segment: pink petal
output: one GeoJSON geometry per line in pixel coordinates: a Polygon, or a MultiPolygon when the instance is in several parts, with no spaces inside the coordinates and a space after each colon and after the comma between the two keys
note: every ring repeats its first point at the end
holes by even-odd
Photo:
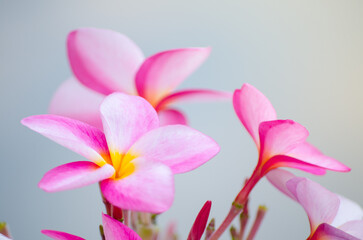
{"type": "Polygon", "coordinates": [[[58,240],[86,240],[77,236],[73,235],[63,232],[56,231],[50,230],[42,230],[41,232],[45,235],[53,239],[58,240]]]}
{"type": "Polygon", "coordinates": [[[318,226],[322,223],[326,223],[330,224],[334,219],[337,213],[339,206],[340,202],[338,196],[324,188],[320,185],[312,181],[305,178],[293,178],[286,183],[287,188],[304,209],[309,217],[311,232],[314,232],[318,226]]]}
{"type": "Polygon", "coordinates": [[[102,220],[104,232],[105,236],[107,240],[143,240],[138,236],[136,232],[135,232],[119,221],[116,220],[105,214],[102,214],[102,220]]]}
{"type": "Polygon", "coordinates": [[[262,164],[272,157],[276,155],[283,155],[290,151],[298,145],[304,143],[309,134],[307,130],[301,125],[291,120],[277,120],[273,121],[262,122],[259,127],[259,133],[261,146],[260,149],[260,160],[262,164]]]}
{"type": "Polygon", "coordinates": [[[172,125],[179,124],[183,125],[187,125],[187,120],[183,113],[177,110],[173,109],[164,109],[166,110],[159,111],[158,114],[159,118],[160,126],[172,125]]]}
{"type": "Polygon", "coordinates": [[[74,74],[81,83],[93,90],[106,95],[116,91],[121,91],[127,93],[136,93],[134,82],[134,76],[140,65],[144,59],[142,52],[135,43],[125,36],[115,31],[105,29],[83,28],[71,32],[68,36],[67,45],[69,61],[74,74]]]}
{"type": "Polygon", "coordinates": [[[325,169],[315,165],[313,165],[304,161],[300,160],[290,157],[282,155],[276,155],[268,160],[266,164],[264,164],[261,171],[262,173],[266,173],[273,169],[278,169],[276,168],[284,167],[293,168],[308,172],[312,174],[318,175],[322,175],[326,174],[326,170],[325,169]]]}
{"type": "Polygon", "coordinates": [[[359,240],[359,239],[341,230],[329,225],[325,223],[320,225],[319,226],[314,234],[309,240],[359,240]]]}
{"type": "Polygon", "coordinates": [[[162,99],[156,107],[158,111],[166,108],[172,103],[184,101],[184,102],[205,101],[229,100],[233,99],[232,98],[232,93],[224,91],[211,90],[203,89],[189,89],[191,90],[186,90],[175,92],[174,93],[169,95],[162,99]]]}
{"type": "MultiPolygon", "coordinates": [[[[341,226],[342,225],[347,222],[357,220],[362,220],[363,218],[363,210],[357,203],[350,200],[342,196],[339,196],[340,202],[339,209],[336,216],[335,216],[334,220],[331,225],[337,227],[341,226]]],[[[362,227],[362,231],[363,233],[363,229],[362,227]]]]}
{"type": "Polygon", "coordinates": [[[40,182],[38,186],[42,189],[48,192],[53,192],[60,191],[77,188],[92,184],[103,180],[112,177],[115,171],[111,165],[107,164],[101,167],[91,162],[81,161],[83,162],[74,162],[62,165],[55,168],[47,172],[44,176],[40,182]]]}
{"type": "Polygon", "coordinates": [[[63,83],[57,90],[50,104],[49,113],[63,116],[78,120],[87,123],[100,129],[102,129],[102,124],[99,112],[99,107],[101,103],[105,96],[100,94],[99,93],[85,87],[80,83],[73,77],[63,83]]]}
{"type": "Polygon", "coordinates": [[[297,178],[293,174],[283,170],[277,169],[270,171],[267,175],[267,179],[277,188],[282,192],[294,200],[298,201],[303,206],[309,217],[312,232],[314,232],[316,226],[320,225],[316,231],[312,239],[322,239],[329,236],[331,236],[320,228],[326,228],[330,234],[336,233],[338,237],[341,230],[337,230],[332,226],[338,226],[350,220],[357,219],[356,221],[351,221],[338,228],[358,238],[363,238],[363,220],[362,222],[363,212],[359,205],[349,200],[334,194],[330,192],[318,184],[304,178],[297,178]],[[331,227],[330,225],[323,227],[319,224],[326,222],[332,225],[331,227]]]}
{"type": "Polygon", "coordinates": [[[116,163],[117,157],[119,161],[119,154],[126,153],[130,146],[141,136],[153,129],[159,127],[159,123],[157,114],[153,107],[143,98],[136,96],[132,96],[120,93],[114,93],[105,98],[100,109],[103,126],[109,148],[115,169],[118,169],[119,162],[116,163]]]}
{"type": "Polygon", "coordinates": [[[121,179],[108,179],[101,182],[101,190],[106,199],[112,204],[123,209],[135,211],[158,213],[163,212],[170,208],[174,198],[174,181],[172,172],[168,167],[159,163],[154,163],[141,158],[135,158],[132,162],[135,166],[135,171],[130,175],[121,179]]]}
{"type": "Polygon", "coordinates": [[[271,171],[266,175],[266,177],[272,185],[273,185],[279,190],[286,195],[294,200],[296,200],[295,196],[290,192],[286,185],[287,182],[292,179],[296,177],[295,175],[285,170],[280,169],[276,169],[271,171]]]}
{"type": "Polygon", "coordinates": [[[343,172],[350,171],[350,169],[341,163],[334,159],[324,155],[318,150],[309,143],[305,142],[306,143],[299,144],[289,151],[285,152],[286,155],[276,155],[269,159],[266,164],[264,164],[262,172],[267,172],[272,169],[279,167],[287,167],[299,169],[313,174],[320,175],[325,175],[326,169],[335,171],[339,171],[343,172]]]}
{"type": "Polygon", "coordinates": [[[200,240],[205,230],[208,219],[210,213],[212,201],[207,201],[202,208],[199,213],[194,223],[188,236],[187,240],[200,240]]]}
{"type": "Polygon", "coordinates": [[[244,84],[241,89],[235,90],[233,97],[233,104],[236,114],[251,136],[259,149],[260,146],[259,135],[259,126],[261,122],[273,120],[277,119],[276,113],[272,105],[268,99],[259,91],[253,86],[248,84],[244,84]]]}
{"type": "Polygon", "coordinates": [[[308,135],[308,131],[301,125],[291,120],[276,120],[274,121],[262,122],[259,129],[260,133],[261,148],[260,153],[260,164],[264,165],[264,172],[277,167],[288,167],[300,169],[315,174],[325,174],[325,169],[337,171],[349,171],[350,169],[336,160],[324,155],[314,147],[305,141],[308,135]]]}
{"type": "Polygon", "coordinates": [[[152,130],[140,138],[130,149],[128,153],[134,156],[143,156],[149,160],[162,163],[170,167],[174,174],[188,172],[198,167],[208,161],[218,153],[220,148],[214,140],[207,136],[193,129],[183,125],[169,125],[152,130]]]}
{"type": "Polygon", "coordinates": [[[326,169],[335,171],[346,172],[350,171],[350,168],[346,166],[338,161],[330,157],[324,155],[316,148],[310,144],[308,143],[303,143],[305,144],[301,144],[287,152],[285,154],[291,157],[302,160],[303,161],[326,169]]]}
{"type": "Polygon", "coordinates": [[[183,49],[178,49],[161,52],[154,55],[146,59],[137,73],[135,78],[136,86],[139,95],[145,98],[154,106],[156,106],[158,102],[172,91],[187,77],[192,73],[203,63],[210,53],[210,48],[185,48],[183,49]]]}
{"type": "Polygon", "coordinates": [[[56,115],[37,115],[28,117],[22,120],[22,124],[39,133],[63,146],[68,148],[88,159],[93,161],[99,165],[106,164],[108,154],[108,149],[105,137],[102,131],[94,127],[76,120],[56,115]]]}
{"type": "Polygon", "coordinates": [[[338,228],[345,232],[349,234],[358,238],[359,239],[363,239],[363,220],[354,220],[356,221],[352,221],[348,222],[338,228]]]}

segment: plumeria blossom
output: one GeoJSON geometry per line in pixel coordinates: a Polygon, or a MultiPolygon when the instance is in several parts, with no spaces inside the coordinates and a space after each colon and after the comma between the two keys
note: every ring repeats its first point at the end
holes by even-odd
{"type": "Polygon", "coordinates": [[[309,219],[311,233],[308,239],[315,240],[323,240],[327,239],[332,240],[354,240],[363,239],[363,210],[358,204],[331,192],[320,185],[306,178],[297,177],[288,171],[277,169],[268,173],[267,177],[272,184],[282,192],[297,202],[303,207],[307,214],[309,219]]]}
{"type": "Polygon", "coordinates": [[[219,147],[214,140],[191,128],[183,125],[172,125],[160,127],[157,113],[153,107],[144,99],[138,96],[132,96],[120,93],[114,93],[105,98],[100,107],[100,113],[103,125],[103,132],[97,128],[77,120],[55,115],[41,115],[28,117],[22,120],[23,124],[33,130],[70,149],[90,160],[68,163],[55,168],[46,173],[40,182],[39,187],[48,192],[53,192],[85,186],[99,181],[101,189],[104,196],[111,204],[124,209],[146,212],[158,213],[167,210],[172,203],[174,196],[174,188],[173,175],[190,171],[205,163],[218,153],[219,147]]]}
{"type": "Polygon", "coordinates": [[[73,31],[68,35],[67,44],[67,49],[69,61],[74,76],[62,84],[54,96],[50,106],[50,113],[73,118],[85,122],[102,129],[101,119],[99,115],[98,108],[104,97],[114,92],[120,92],[140,96],[148,100],[158,113],[161,125],[174,124],[186,124],[186,118],[182,112],[170,107],[172,103],[183,101],[231,99],[231,93],[227,92],[203,89],[190,89],[179,91],[175,91],[178,85],[182,82],[204,62],[210,53],[210,48],[186,48],[163,51],[146,58],[138,46],[126,36],[112,30],[89,28],[84,28],[73,31]]]}
{"type": "MultiPolygon", "coordinates": [[[[316,148],[306,141],[309,134],[306,128],[298,123],[291,120],[277,120],[276,112],[269,100],[260,92],[255,88],[248,84],[244,84],[241,89],[235,90],[233,98],[233,105],[237,116],[253,139],[257,147],[259,154],[258,162],[255,171],[247,184],[247,190],[243,193],[247,195],[249,191],[258,180],[271,170],[281,167],[288,167],[298,169],[319,175],[325,174],[326,170],[345,172],[350,171],[348,167],[333,158],[324,155],[316,148]]],[[[247,196],[240,195],[237,199],[240,201],[247,196]]]]}
{"type": "MultiPolygon", "coordinates": [[[[102,215],[102,219],[103,227],[105,238],[107,240],[143,240],[134,231],[119,221],[114,219],[107,215],[103,214],[102,215]]],[[[55,240],[84,240],[86,239],[80,237],[63,232],[56,231],[50,230],[42,230],[41,232],[45,235],[55,240]]]]}
{"type": "Polygon", "coordinates": [[[336,160],[323,154],[317,149],[306,141],[309,134],[306,128],[294,121],[290,120],[277,120],[276,112],[269,100],[259,91],[249,84],[244,84],[241,89],[235,90],[233,97],[233,103],[234,109],[239,119],[253,139],[258,149],[258,161],[253,173],[235,199],[228,215],[220,226],[211,237],[211,240],[216,240],[225,231],[232,221],[242,210],[246,202],[251,191],[258,181],[270,171],[277,168],[286,167],[299,169],[313,174],[320,175],[325,174],[326,170],[345,172],[350,171],[348,167],[336,160]]]}

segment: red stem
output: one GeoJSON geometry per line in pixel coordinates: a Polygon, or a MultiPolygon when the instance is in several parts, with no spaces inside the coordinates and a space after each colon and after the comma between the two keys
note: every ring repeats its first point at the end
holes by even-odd
{"type": "Polygon", "coordinates": [[[112,205],[110,206],[112,206],[111,217],[113,217],[115,219],[120,221],[125,218],[124,213],[123,215],[123,210],[120,208],[116,206],[112,205]]]}
{"type": "Polygon", "coordinates": [[[236,239],[241,240],[242,240],[244,235],[248,220],[248,215],[245,215],[242,213],[243,214],[240,220],[240,230],[238,234],[238,238],[236,239]]]}
{"type": "Polygon", "coordinates": [[[251,229],[249,234],[246,240],[253,240],[257,232],[258,231],[263,219],[264,219],[265,213],[266,215],[267,208],[263,206],[260,206],[257,213],[256,218],[251,229]]]}
{"type": "MultiPolygon", "coordinates": [[[[123,218],[123,214],[122,209],[118,207],[111,204],[104,196],[101,191],[101,194],[102,200],[105,206],[107,215],[108,215],[117,220],[122,220],[123,218]]],[[[100,189],[101,190],[101,186],[100,189]]]]}
{"type": "Polygon", "coordinates": [[[238,214],[241,210],[242,209],[236,208],[233,204],[227,216],[217,230],[213,233],[209,239],[210,240],[217,240],[224,232],[228,227],[233,220],[238,214]]]}
{"type": "Polygon", "coordinates": [[[240,224],[240,230],[238,234],[238,240],[242,240],[245,232],[246,227],[248,222],[249,217],[248,202],[250,201],[247,201],[243,210],[241,214],[240,215],[240,220],[239,218],[240,224]]]}
{"type": "Polygon", "coordinates": [[[256,167],[250,178],[248,180],[245,185],[242,189],[238,194],[234,201],[234,203],[243,207],[248,199],[250,193],[253,188],[261,178],[261,175],[259,169],[256,167]]]}
{"type": "Polygon", "coordinates": [[[258,168],[256,167],[253,173],[237,196],[232,204],[232,206],[228,214],[222,223],[219,227],[212,235],[209,239],[210,240],[217,240],[225,231],[231,223],[236,216],[242,211],[250,193],[253,188],[260,179],[261,177],[260,173],[258,168]]]}

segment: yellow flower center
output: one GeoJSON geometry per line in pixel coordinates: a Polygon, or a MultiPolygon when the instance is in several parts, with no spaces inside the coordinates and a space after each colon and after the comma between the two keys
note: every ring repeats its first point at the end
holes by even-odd
{"type": "Polygon", "coordinates": [[[112,164],[115,170],[115,175],[111,178],[116,179],[121,179],[126,177],[132,174],[135,170],[135,165],[132,161],[132,160],[138,157],[130,154],[123,154],[116,151],[112,151],[110,155],[111,155],[111,158],[112,164]]]}

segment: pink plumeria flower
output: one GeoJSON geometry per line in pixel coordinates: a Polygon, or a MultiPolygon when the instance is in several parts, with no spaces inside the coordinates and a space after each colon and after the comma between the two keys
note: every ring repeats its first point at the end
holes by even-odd
{"type": "Polygon", "coordinates": [[[199,213],[198,214],[188,236],[187,240],[200,240],[206,228],[206,227],[210,212],[212,203],[211,201],[207,201],[203,206],[199,213]]]}
{"type": "Polygon", "coordinates": [[[323,187],[317,183],[305,178],[298,177],[287,171],[278,169],[270,172],[267,176],[268,180],[277,188],[282,192],[297,202],[303,207],[307,214],[310,222],[311,233],[308,239],[315,240],[335,239],[348,240],[354,240],[363,239],[363,209],[356,203],[343,197],[333,193],[323,187]]]}
{"type": "Polygon", "coordinates": [[[277,168],[284,167],[295,168],[315,174],[320,175],[325,174],[326,170],[345,172],[350,171],[348,167],[334,159],[324,155],[317,149],[306,141],[309,134],[306,128],[298,123],[291,120],[277,120],[277,116],[275,110],[270,102],[262,93],[252,86],[248,84],[244,84],[241,89],[235,90],[233,97],[233,103],[234,109],[239,119],[253,139],[258,149],[258,161],[254,171],[242,189],[237,195],[227,216],[221,225],[213,234],[209,240],[217,240],[227,228],[234,218],[241,212],[247,201],[249,194],[262,177],[263,177],[270,171],[277,168]]]}
{"type": "MultiPolygon", "coordinates": [[[[105,238],[107,240],[143,240],[137,234],[137,233],[119,221],[114,219],[107,215],[103,214],[102,215],[102,219],[103,227],[105,238]]],[[[55,240],[84,240],[86,239],[80,237],[63,232],[56,231],[50,230],[42,230],[41,232],[45,235],[55,240]]]]}
{"type": "Polygon", "coordinates": [[[259,157],[256,169],[246,185],[245,191],[238,196],[236,200],[240,203],[244,202],[249,192],[261,177],[268,173],[270,170],[281,167],[287,167],[294,168],[309,172],[318,175],[325,174],[326,170],[346,172],[351,170],[347,166],[334,159],[324,155],[317,149],[306,141],[309,134],[306,128],[298,123],[291,120],[277,120],[275,109],[266,97],[254,87],[248,84],[244,84],[241,89],[235,90],[233,98],[233,106],[238,117],[246,129],[253,139],[259,152],[259,157]]]}
{"type": "Polygon", "coordinates": [[[174,91],[177,87],[181,83],[203,63],[210,53],[210,48],[186,48],[170,50],[155,54],[145,59],[144,55],[138,46],[127,37],[117,32],[111,30],[90,28],[82,28],[70,33],[67,40],[67,48],[70,65],[75,76],[63,83],[57,91],[50,105],[50,113],[73,118],[85,122],[102,129],[101,119],[99,115],[98,108],[104,97],[114,92],[121,92],[133,95],[138,95],[148,100],[158,113],[161,125],[174,124],[186,124],[186,118],[182,112],[170,107],[172,103],[181,101],[231,99],[232,95],[228,92],[202,89],[191,89],[179,91],[174,91]]]}
{"type": "Polygon", "coordinates": [[[100,181],[101,190],[104,196],[110,203],[123,209],[128,209],[137,211],[158,213],[166,210],[171,206],[174,196],[174,188],[173,175],[190,171],[205,163],[218,153],[219,147],[215,141],[201,133],[184,125],[172,125],[160,127],[157,114],[153,107],[143,98],[119,93],[114,93],[105,98],[100,107],[100,111],[103,125],[103,132],[97,128],[77,120],[55,115],[41,115],[28,117],[22,120],[23,124],[33,130],[70,149],[90,160],[70,163],[57,167],[47,172],[40,182],[39,187],[48,192],[53,192],[85,186],[100,181]]]}

